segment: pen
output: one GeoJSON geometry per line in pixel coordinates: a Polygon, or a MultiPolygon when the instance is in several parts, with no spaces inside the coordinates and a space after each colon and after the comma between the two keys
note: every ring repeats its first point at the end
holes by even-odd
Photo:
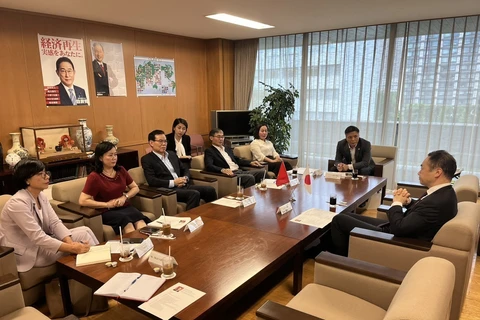
{"type": "Polygon", "coordinates": [[[123,292],[125,293],[142,275],[141,273],[138,277],[133,280],[130,284],[123,292]]]}

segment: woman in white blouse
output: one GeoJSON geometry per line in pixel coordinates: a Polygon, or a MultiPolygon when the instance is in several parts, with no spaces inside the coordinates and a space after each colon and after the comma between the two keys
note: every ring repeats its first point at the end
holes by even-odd
{"type": "Polygon", "coordinates": [[[188,128],[188,124],[186,120],[182,118],[176,118],[173,123],[172,128],[172,133],[166,134],[167,144],[167,150],[175,151],[177,155],[180,159],[191,159],[191,147],[190,143],[191,143],[190,137],[186,133],[188,128]]]}
{"type": "MultiPolygon", "coordinates": [[[[268,134],[268,128],[266,124],[262,124],[255,130],[254,134],[255,140],[250,144],[250,148],[253,156],[253,160],[261,162],[266,162],[268,165],[268,171],[272,171],[277,176],[282,162],[282,160],[279,155],[276,151],[271,141],[267,140],[268,134]]],[[[287,162],[285,162],[285,166],[287,171],[292,169],[291,165],[287,162]]]]}

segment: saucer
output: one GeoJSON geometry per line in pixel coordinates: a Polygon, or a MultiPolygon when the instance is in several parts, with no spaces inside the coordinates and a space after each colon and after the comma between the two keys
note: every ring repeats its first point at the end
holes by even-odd
{"type": "Polygon", "coordinates": [[[357,178],[353,178],[353,176],[351,180],[355,180],[353,181],[359,180],[358,176],[357,178]]]}
{"type": "Polygon", "coordinates": [[[131,255],[130,256],[126,258],[120,257],[119,260],[121,262],[127,262],[132,260],[133,258],[133,254],[131,255]]]}
{"type": "Polygon", "coordinates": [[[176,274],[174,271],[171,275],[167,276],[163,273],[161,275],[162,278],[167,279],[171,279],[175,278],[176,274]]]}
{"type": "Polygon", "coordinates": [[[259,187],[258,189],[261,191],[267,191],[268,188],[267,187],[263,188],[259,187]]]}

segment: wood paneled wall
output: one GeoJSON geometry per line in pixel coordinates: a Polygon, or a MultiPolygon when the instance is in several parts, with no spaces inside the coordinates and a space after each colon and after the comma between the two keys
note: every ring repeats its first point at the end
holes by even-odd
{"type": "Polygon", "coordinates": [[[138,149],[141,157],[144,153],[147,135],[151,130],[159,128],[169,133],[174,118],[179,117],[187,119],[190,133],[199,133],[206,136],[210,128],[210,110],[219,109],[231,109],[233,105],[233,42],[221,39],[207,40],[190,38],[94,22],[0,9],[0,39],[2,46],[0,53],[0,138],[5,154],[12,144],[9,133],[19,131],[19,127],[73,123],[77,123],[77,119],[86,117],[88,125],[94,133],[94,142],[99,142],[106,136],[105,124],[114,124],[114,135],[120,139],[120,146],[138,149]],[[38,45],[37,34],[51,35],[84,39],[86,62],[90,96],[90,106],[56,107],[45,107],[43,92],[43,83],[38,45]],[[94,40],[117,43],[122,43],[124,56],[127,87],[127,97],[96,97],[91,60],[90,40],[94,40]],[[141,56],[174,59],[177,87],[177,97],[136,97],[133,56],[141,56]]]}

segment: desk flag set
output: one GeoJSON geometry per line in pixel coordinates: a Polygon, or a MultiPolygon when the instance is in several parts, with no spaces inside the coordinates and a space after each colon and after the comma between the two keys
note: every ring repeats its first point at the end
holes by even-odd
{"type": "Polygon", "coordinates": [[[309,170],[309,167],[307,163],[307,166],[305,170],[303,175],[304,177],[304,183],[306,191],[311,194],[312,193],[311,178],[309,170]]]}
{"type": "Polygon", "coordinates": [[[279,186],[286,184],[290,182],[288,176],[287,171],[285,165],[282,160],[281,166],[278,173],[276,181],[276,185],[279,186]]]}

